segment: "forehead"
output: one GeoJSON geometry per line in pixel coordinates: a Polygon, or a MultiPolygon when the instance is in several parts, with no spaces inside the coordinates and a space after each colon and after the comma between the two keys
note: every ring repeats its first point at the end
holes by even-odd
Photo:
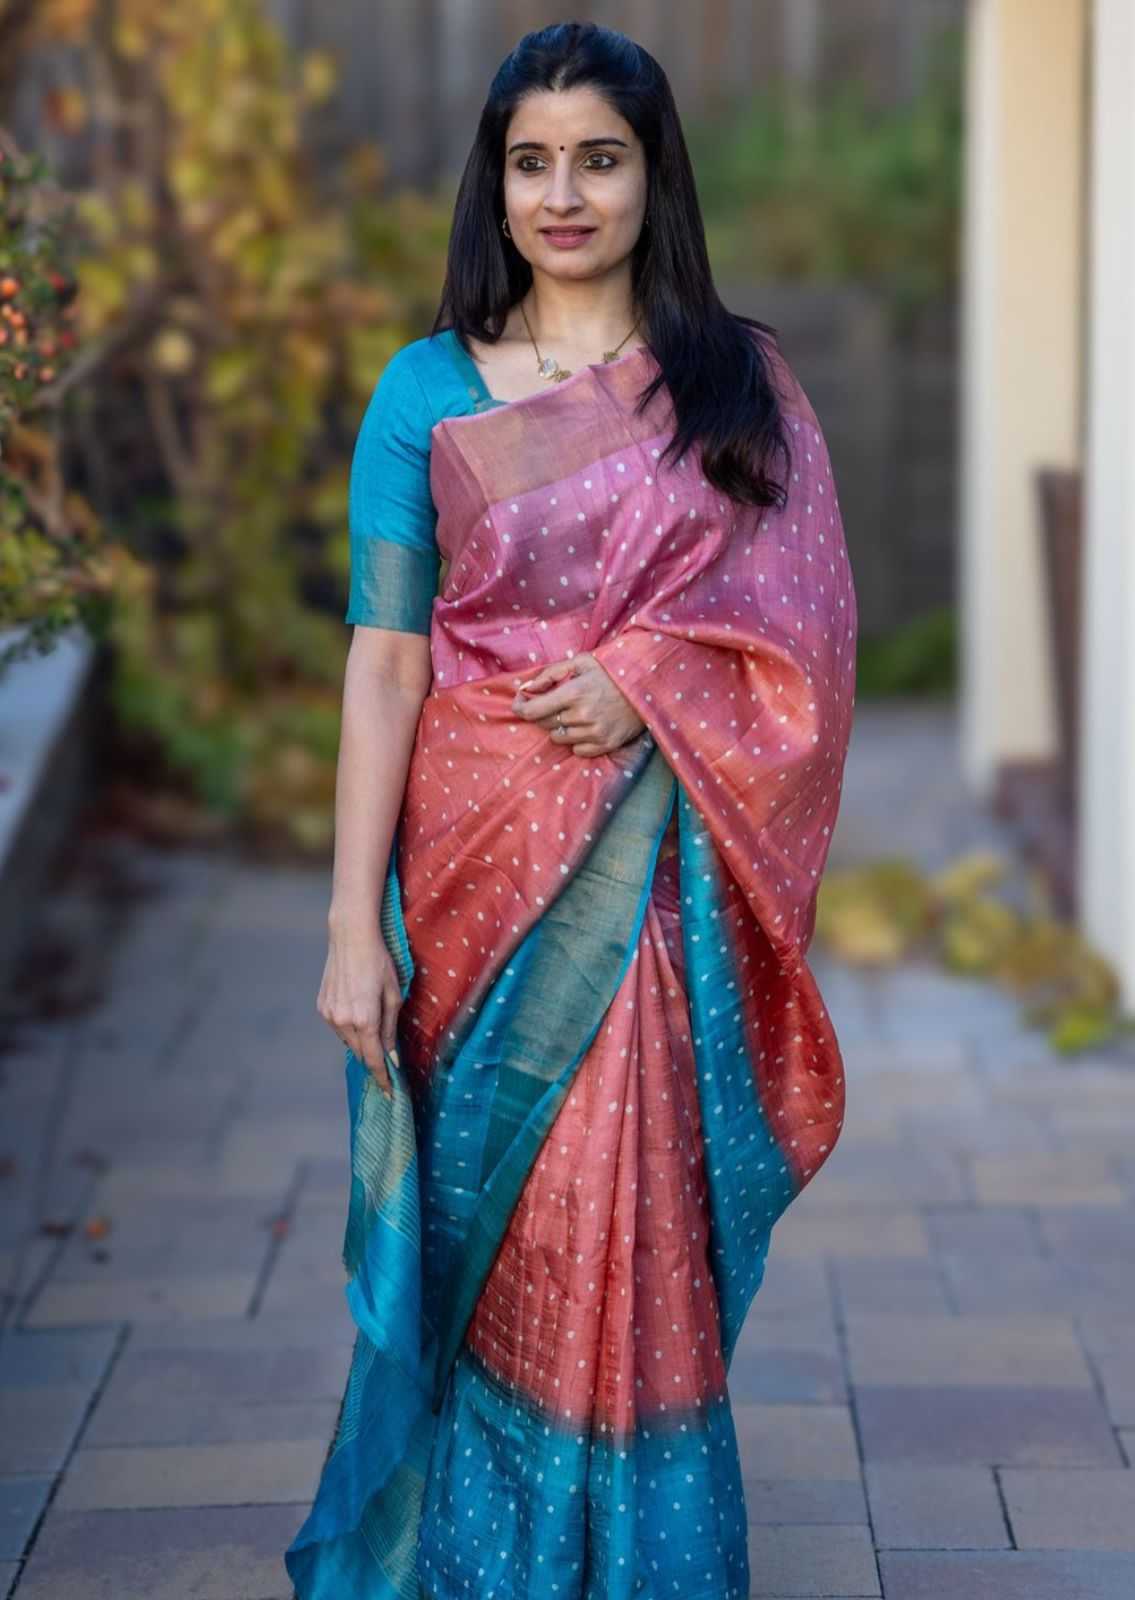
{"type": "Polygon", "coordinates": [[[573,141],[610,135],[618,137],[631,144],[637,141],[631,126],[598,91],[591,87],[579,85],[565,90],[534,90],[524,96],[517,106],[506,130],[506,140],[510,143],[519,139],[569,144],[573,141]]]}

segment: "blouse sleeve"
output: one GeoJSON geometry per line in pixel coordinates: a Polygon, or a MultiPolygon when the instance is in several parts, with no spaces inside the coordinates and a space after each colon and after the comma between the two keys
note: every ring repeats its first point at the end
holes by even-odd
{"type": "Polygon", "coordinates": [[[437,515],[429,487],[430,431],[434,422],[421,384],[403,347],[390,359],[379,378],[360,424],[350,468],[348,507],[350,554],[350,586],[346,622],[428,634],[440,567],[440,555],[435,537],[437,515]]]}

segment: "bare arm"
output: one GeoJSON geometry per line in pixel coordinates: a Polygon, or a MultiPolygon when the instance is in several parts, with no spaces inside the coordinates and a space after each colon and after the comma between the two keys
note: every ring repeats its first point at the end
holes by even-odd
{"type": "Polygon", "coordinates": [[[395,1027],[401,996],[394,965],[379,926],[381,894],[422,704],[429,691],[432,674],[428,635],[359,625],[355,628],[345,670],[335,804],[335,838],[331,901],[328,914],[329,951],[317,1004],[320,1015],[366,1064],[387,1094],[393,1092],[381,1051],[395,1049],[395,1027]]]}

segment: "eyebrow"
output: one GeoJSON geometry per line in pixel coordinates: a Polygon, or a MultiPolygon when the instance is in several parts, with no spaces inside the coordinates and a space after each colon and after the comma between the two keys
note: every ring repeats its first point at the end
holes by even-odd
{"type": "MultiPolygon", "coordinates": [[[[602,145],[619,145],[625,148],[630,148],[625,141],[615,136],[608,136],[578,140],[578,148],[589,148],[602,145]]],[[[511,154],[519,150],[542,150],[549,147],[541,141],[522,141],[513,144],[508,149],[507,154],[511,154]]]]}

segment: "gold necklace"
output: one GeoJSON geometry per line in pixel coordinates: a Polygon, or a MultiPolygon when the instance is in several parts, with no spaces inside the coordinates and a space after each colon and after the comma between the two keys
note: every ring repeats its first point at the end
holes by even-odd
{"type": "MultiPolygon", "coordinates": [[[[537,370],[540,375],[551,381],[562,381],[572,375],[572,370],[563,368],[554,356],[541,357],[539,350],[529,324],[522,302],[518,302],[524,322],[537,357],[537,370]]],[[[619,351],[638,327],[637,318],[628,333],[613,350],[605,351],[602,356],[603,363],[608,363],[617,359],[619,351]]]]}

